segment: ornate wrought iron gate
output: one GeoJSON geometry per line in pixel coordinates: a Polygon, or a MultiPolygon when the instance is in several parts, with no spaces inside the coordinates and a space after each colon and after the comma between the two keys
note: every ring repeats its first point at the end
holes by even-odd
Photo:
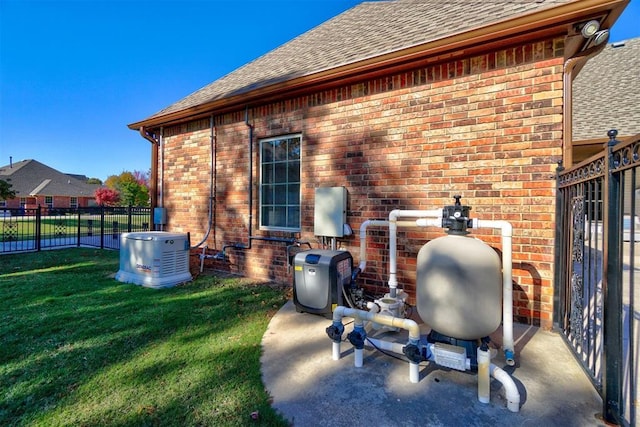
{"type": "Polygon", "coordinates": [[[610,141],[603,152],[567,170],[558,169],[557,181],[556,231],[554,323],[562,333],[603,399],[603,416],[608,422],[632,426],[637,424],[640,395],[638,391],[638,373],[640,366],[640,202],[635,201],[640,193],[640,176],[636,175],[640,164],[640,134],[621,144],[616,139],[617,131],[609,131],[610,141]]]}

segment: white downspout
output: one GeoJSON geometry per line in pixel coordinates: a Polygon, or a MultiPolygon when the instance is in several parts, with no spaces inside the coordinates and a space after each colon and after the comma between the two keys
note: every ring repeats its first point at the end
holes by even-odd
{"type": "Polygon", "coordinates": [[[520,402],[520,395],[516,385],[512,378],[503,370],[492,363],[490,366],[490,374],[497,380],[502,383],[503,387],[505,388],[505,392],[507,400],[507,408],[512,412],[519,412],[520,402]]]}
{"type": "Polygon", "coordinates": [[[434,210],[392,210],[389,214],[389,277],[390,297],[396,298],[397,280],[397,226],[398,228],[397,218],[404,217],[423,218],[427,217],[434,218],[442,218],[442,208],[434,210]]]}
{"type": "Polygon", "coordinates": [[[515,356],[513,332],[513,295],[512,272],[512,226],[509,222],[500,220],[474,220],[473,228],[489,228],[501,230],[502,246],[503,292],[503,345],[505,357],[507,365],[511,366],[515,366],[515,356]]]}

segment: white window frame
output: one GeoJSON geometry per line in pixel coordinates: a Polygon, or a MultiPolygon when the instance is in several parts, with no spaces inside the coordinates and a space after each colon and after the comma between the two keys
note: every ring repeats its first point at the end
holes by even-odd
{"type": "Polygon", "coordinates": [[[301,153],[302,141],[302,134],[288,134],[259,140],[260,160],[259,213],[260,230],[275,230],[297,232],[301,231],[301,187],[302,157],[301,153]],[[285,159],[266,156],[268,146],[274,147],[276,143],[287,143],[285,159]],[[291,152],[290,143],[297,140],[297,153],[291,152]],[[284,178],[275,176],[277,171],[283,172],[282,166],[286,169],[284,178]],[[295,171],[290,167],[298,162],[297,181],[295,181],[295,171]],[[284,218],[277,213],[284,213],[284,218]],[[270,177],[264,174],[271,173],[270,177]],[[276,191],[280,189],[284,191],[276,191]]]}
{"type": "Polygon", "coordinates": [[[78,197],[72,196],[70,198],[70,205],[69,203],[70,208],[74,209],[78,208],[78,197]]]}
{"type": "Polygon", "coordinates": [[[53,208],[53,196],[45,196],[44,201],[45,205],[49,208],[53,208]]]}

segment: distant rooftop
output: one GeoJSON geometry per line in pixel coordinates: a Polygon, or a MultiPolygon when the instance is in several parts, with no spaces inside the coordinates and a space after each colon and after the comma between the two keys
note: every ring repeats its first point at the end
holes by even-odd
{"type": "Polygon", "coordinates": [[[11,184],[11,190],[16,191],[16,197],[23,197],[39,195],[80,197],[81,196],[92,197],[95,191],[100,186],[93,184],[87,184],[85,179],[78,179],[84,175],[65,174],[44,164],[32,159],[9,163],[8,165],[0,166],[0,179],[7,181],[11,184]]]}
{"type": "Polygon", "coordinates": [[[607,138],[607,131],[613,128],[618,130],[620,136],[628,136],[640,133],[640,37],[621,42],[609,44],[601,53],[587,62],[574,81],[573,92],[573,141],[607,138]]]}

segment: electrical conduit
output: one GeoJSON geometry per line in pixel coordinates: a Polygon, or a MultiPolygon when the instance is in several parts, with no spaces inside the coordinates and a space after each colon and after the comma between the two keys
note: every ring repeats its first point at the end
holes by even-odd
{"type": "MultiPolygon", "coordinates": [[[[209,186],[210,190],[209,199],[208,226],[205,234],[200,242],[190,248],[191,249],[198,249],[208,238],[212,229],[213,223],[214,202],[215,198],[214,190],[215,158],[215,142],[216,138],[215,131],[215,123],[214,116],[211,114],[210,121],[210,181],[209,186]]],[[[201,273],[203,268],[202,261],[205,258],[201,258],[201,273]]]]}

